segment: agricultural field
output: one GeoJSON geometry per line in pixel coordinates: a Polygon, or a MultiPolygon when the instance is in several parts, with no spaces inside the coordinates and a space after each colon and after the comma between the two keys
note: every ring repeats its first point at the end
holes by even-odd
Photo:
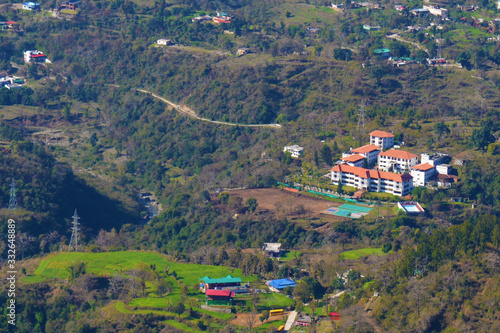
{"type": "Polygon", "coordinates": [[[385,255],[387,254],[382,251],[382,248],[363,248],[365,249],[360,249],[347,251],[342,253],[341,255],[343,259],[350,259],[355,260],[360,258],[364,256],[378,255],[379,256],[385,255]]]}
{"type": "Polygon", "coordinates": [[[118,252],[94,253],[70,252],[72,253],[61,253],[50,255],[41,261],[33,276],[27,276],[25,282],[30,282],[30,279],[38,279],[42,278],[47,279],[67,279],[70,274],[67,268],[72,264],[78,261],[87,263],[86,269],[87,273],[93,273],[100,276],[111,276],[137,268],[142,264],[152,265],[156,265],[156,270],[164,272],[168,266],[170,272],[175,271],[179,279],[185,284],[190,286],[198,283],[200,278],[207,276],[215,277],[231,275],[235,277],[242,277],[243,282],[251,282],[257,280],[253,277],[243,277],[240,269],[231,269],[226,267],[178,263],[170,261],[164,256],[158,253],[152,252],[122,251],[118,252]]]}

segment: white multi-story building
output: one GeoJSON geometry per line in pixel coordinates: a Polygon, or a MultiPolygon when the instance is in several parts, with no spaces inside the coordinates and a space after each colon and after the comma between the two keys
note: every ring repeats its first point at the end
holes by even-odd
{"type": "Polygon", "coordinates": [[[370,144],[378,146],[382,149],[387,149],[393,147],[394,143],[394,134],[388,132],[377,130],[370,133],[370,144]]]}
{"type": "Polygon", "coordinates": [[[291,156],[295,158],[298,158],[303,154],[304,148],[298,145],[292,145],[290,146],[285,146],[283,150],[283,152],[290,152],[291,156]]]}
{"type": "Polygon", "coordinates": [[[436,170],[434,166],[428,163],[424,163],[413,166],[411,169],[411,175],[413,178],[413,185],[416,186],[424,187],[431,178],[436,174],[436,170]]]}
{"type": "Polygon", "coordinates": [[[368,166],[375,164],[377,161],[377,156],[380,152],[380,148],[378,146],[372,145],[366,145],[355,149],[351,149],[350,151],[343,153],[342,157],[346,157],[351,155],[356,154],[360,155],[366,158],[368,166]]]}
{"type": "Polygon", "coordinates": [[[428,10],[430,14],[437,16],[441,16],[444,19],[446,19],[448,15],[448,10],[446,9],[431,5],[424,5],[423,8],[428,10]]]}
{"type": "Polygon", "coordinates": [[[345,185],[373,192],[382,192],[402,196],[409,194],[413,189],[413,177],[409,174],[397,174],[388,172],[378,171],[342,164],[340,165],[336,165],[331,171],[331,179],[333,184],[337,185],[341,183],[345,185]]]}
{"type": "Polygon", "coordinates": [[[365,163],[366,159],[362,155],[356,154],[352,154],[354,155],[351,155],[341,158],[341,161],[351,166],[359,167],[363,167],[365,163]]]}
{"type": "Polygon", "coordinates": [[[391,170],[399,172],[404,171],[408,171],[414,166],[418,164],[418,156],[414,154],[405,151],[390,149],[390,150],[383,152],[378,155],[378,165],[379,169],[386,171],[390,171],[391,170]]]}

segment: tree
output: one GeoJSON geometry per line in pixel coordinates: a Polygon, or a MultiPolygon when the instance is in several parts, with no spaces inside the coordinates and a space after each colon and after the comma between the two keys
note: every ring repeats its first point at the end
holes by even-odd
{"type": "Polygon", "coordinates": [[[491,133],[490,127],[488,124],[479,129],[474,130],[472,134],[469,138],[469,146],[483,150],[492,142],[496,141],[494,137],[491,133]]]}
{"type": "Polygon", "coordinates": [[[67,269],[70,273],[69,279],[70,283],[73,283],[74,280],[80,276],[86,273],[86,263],[81,261],[78,261],[76,262],[67,268],[67,269]]]}
{"type": "Polygon", "coordinates": [[[218,195],[218,197],[219,201],[223,204],[227,204],[229,198],[229,194],[227,192],[223,192],[218,195]]]}
{"type": "Polygon", "coordinates": [[[245,205],[251,213],[255,212],[258,206],[257,199],[253,197],[251,197],[246,200],[245,205]]]}
{"type": "Polygon", "coordinates": [[[161,297],[165,294],[169,293],[171,291],[171,287],[170,287],[165,279],[161,279],[158,281],[157,292],[158,296],[161,297]]]}
{"type": "Polygon", "coordinates": [[[325,143],[321,149],[321,156],[325,163],[330,164],[331,164],[332,160],[332,153],[331,148],[327,145],[325,143]]]}
{"type": "Polygon", "coordinates": [[[182,301],[181,301],[175,305],[171,310],[173,312],[177,314],[178,314],[179,320],[182,313],[183,314],[186,308],[182,301]]]}
{"type": "Polygon", "coordinates": [[[435,124],[434,129],[435,133],[441,138],[443,134],[449,134],[450,132],[449,126],[447,125],[443,122],[440,122],[435,124]]]}

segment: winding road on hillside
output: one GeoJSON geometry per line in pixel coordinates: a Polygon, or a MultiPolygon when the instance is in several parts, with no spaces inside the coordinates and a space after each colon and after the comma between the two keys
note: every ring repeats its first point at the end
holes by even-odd
{"type": "Polygon", "coordinates": [[[252,127],[262,127],[277,128],[281,128],[281,125],[277,124],[243,124],[220,121],[211,120],[206,118],[201,117],[194,111],[188,107],[176,104],[160,96],[159,96],[152,92],[142,89],[136,89],[137,91],[149,94],[155,98],[158,99],[171,106],[178,112],[199,120],[213,123],[218,124],[231,126],[252,127]]]}

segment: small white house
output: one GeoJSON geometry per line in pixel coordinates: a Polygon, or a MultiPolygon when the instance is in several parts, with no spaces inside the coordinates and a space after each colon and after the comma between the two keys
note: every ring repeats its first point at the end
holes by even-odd
{"type": "Polygon", "coordinates": [[[295,158],[298,158],[303,155],[304,149],[304,148],[298,145],[293,145],[289,146],[285,146],[283,150],[283,152],[290,152],[291,156],[295,158]]]}
{"type": "Polygon", "coordinates": [[[431,165],[436,166],[445,163],[449,158],[449,154],[439,153],[430,154],[426,153],[422,153],[421,156],[421,163],[423,164],[427,163],[431,165]]]}
{"type": "Polygon", "coordinates": [[[171,45],[172,43],[171,39],[160,39],[155,42],[159,45],[171,45]]]}
{"type": "Polygon", "coordinates": [[[22,3],[22,9],[25,10],[38,10],[40,9],[40,5],[39,3],[31,2],[24,2],[26,3],[22,3]]]}
{"type": "Polygon", "coordinates": [[[448,164],[443,164],[436,166],[436,169],[439,174],[445,175],[449,175],[451,170],[452,170],[452,166],[448,164]]]}

